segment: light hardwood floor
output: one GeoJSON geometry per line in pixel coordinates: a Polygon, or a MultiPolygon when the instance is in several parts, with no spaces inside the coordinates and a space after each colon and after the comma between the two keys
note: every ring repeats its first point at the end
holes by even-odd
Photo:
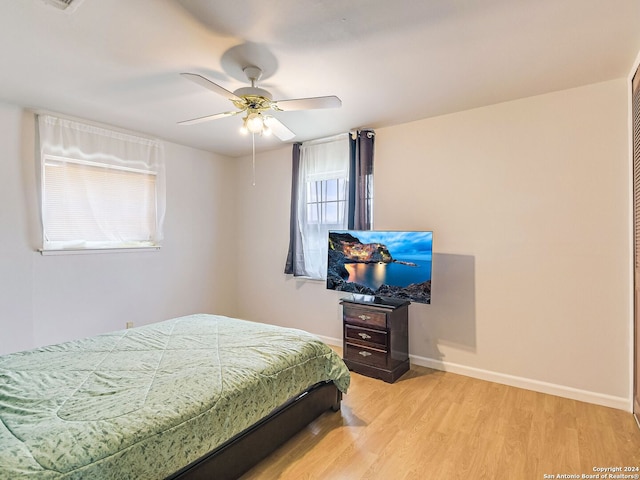
{"type": "Polygon", "coordinates": [[[640,431],[631,413],[420,367],[412,366],[411,370],[393,385],[353,373],[349,393],[343,397],[341,412],[324,414],[273,454],[243,476],[242,480],[269,479],[383,479],[387,480],[414,479],[501,479],[522,480],[552,478],[567,474],[594,475],[596,467],[640,467],[640,431]]]}

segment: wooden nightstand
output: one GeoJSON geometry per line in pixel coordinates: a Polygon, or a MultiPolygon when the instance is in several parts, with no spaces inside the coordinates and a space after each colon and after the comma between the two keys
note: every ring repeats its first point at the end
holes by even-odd
{"type": "Polygon", "coordinates": [[[405,300],[385,299],[381,301],[362,301],[345,298],[339,302],[343,307],[343,351],[344,361],[348,368],[357,373],[381,379],[392,384],[411,367],[408,354],[408,307],[411,303],[405,300]]]}

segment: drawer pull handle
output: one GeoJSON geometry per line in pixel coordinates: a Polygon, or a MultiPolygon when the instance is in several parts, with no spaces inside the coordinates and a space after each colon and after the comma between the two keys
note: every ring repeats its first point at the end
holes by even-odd
{"type": "Polygon", "coordinates": [[[367,315],[362,314],[357,317],[364,321],[369,320],[370,320],[371,317],[367,315]]]}
{"type": "Polygon", "coordinates": [[[361,338],[365,340],[368,339],[372,338],[371,336],[365,333],[358,333],[358,334],[361,338]]]}
{"type": "Polygon", "coordinates": [[[357,353],[360,353],[358,354],[364,357],[367,357],[373,355],[369,352],[365,351],[361,351],[357,353]]]}

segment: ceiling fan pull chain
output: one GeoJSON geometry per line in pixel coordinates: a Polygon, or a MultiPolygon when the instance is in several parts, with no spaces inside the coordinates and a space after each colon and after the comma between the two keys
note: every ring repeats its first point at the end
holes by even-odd
{"type": "Polygon", "coordinates": [[[252,133],[252,167],[253,181],[252,185],[255,186],[256,182],[255,177],[256,179],[255,170],[255,133],[252,133]]]}

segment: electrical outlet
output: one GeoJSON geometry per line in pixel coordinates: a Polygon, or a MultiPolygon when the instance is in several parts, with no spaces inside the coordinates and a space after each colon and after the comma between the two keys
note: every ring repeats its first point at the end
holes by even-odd
{"type": "Polygon", "coordinates": [[[126,329],[129,329],[134,327],[134,322],[126,322],[126,329]]]}

